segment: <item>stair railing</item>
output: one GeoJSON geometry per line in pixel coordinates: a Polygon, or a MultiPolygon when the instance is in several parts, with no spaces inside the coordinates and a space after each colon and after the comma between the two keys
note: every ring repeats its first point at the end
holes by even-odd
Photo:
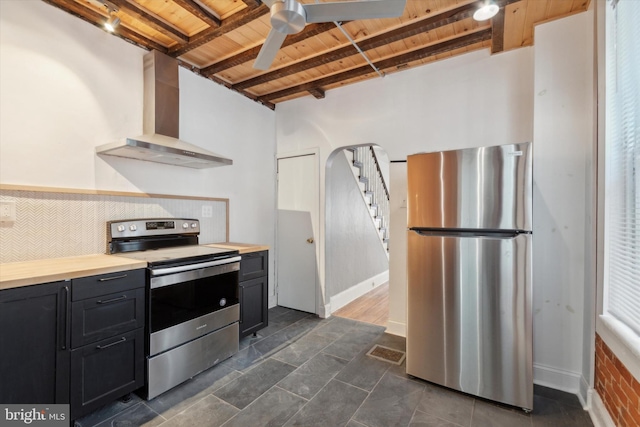
{"type": "Polygon", "coordinates": [[[365,193],[369,195],[371,202],[371,207],[376,209],[375,218],[380,221],[379,227],[382,232],[382,239],[384,243],[388,243],[389,231],[389,214],[390,210],[389,203],[389,193],[388,188],[384,180],[378,159],[374,149],[370,146],[358,147],[353,151],[354,155],[354,161],[359,166],[365,187],[365,193]]]}

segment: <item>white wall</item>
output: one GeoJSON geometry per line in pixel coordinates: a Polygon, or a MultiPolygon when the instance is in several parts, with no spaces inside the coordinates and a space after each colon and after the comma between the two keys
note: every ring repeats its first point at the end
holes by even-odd
{"type": "Polygon", "coordinates": [[[407,174],[406,161],[390,163],[390,248],[389,253],[390,275],[390,289],[394,291],[389,293],[389,319],[387,323],[387,332],[395,335],[406,336],[407,286],[407,273],[406,269],[407,261],[407,174]]]}
{"type": "Polygon", "coordinates": [[[593,316],[593,279],[586,276],[592,255],[591,216],[594,190],[592,173],[593,153],[594,74],[593,69],[593,11],[584,13],[536,27],[535,35],[534,184],[534,249],[533,254],[534,276],[534,343],[543,343],[534,345],[534,376],[539,383],[575,392],[580,388],[580,382],[587,382],[590,377],[583,372],[583,353],[591,346],[584,342],[585,319],[589,324],[593,316]],[[585,291],[591,302],[585,308],[585,291]]]}
{"type": "MultiPolygon", "coordinates": [[[[191,143],[233,159],[234,165],[204,170],[196,170],[112,157],[97,157],[94,151],[96,146],[127,136],[142,134],[143,56],[146,52],[54,7],[39,1],[0,1],[0,174],[0,183],[54,187],[109,190],[230,198],[230,240],[273,245],[275,216],[275,133],[274,112],[223,87],[181,68],[179,72],[180,86],[180,136],[191,143]]],[[[273,263],[270,283],[273,287],[273,263]]]]}
{"type": "Polygon", "coordinates": [[[108,184],[118,190],[133,190],[137,187],[119,174],[113,172],[113,183],[107,183],[104,162],[93,155],[93,148],[130,132],[142,132],[142,56],[145,52],[59,10],[42,2],[27,2],[1,1],[0,6],[0,116],[0,179],[1,183],[77,188],[108,188],[108,184]]]}
{"type": "Polygon", "coordinates": [[[392,161],[404,159],[408,154],[429,150],[451,149],[531,140],[533,128],[532,73],[532,49],[526,48],[492,57],[484,50],[373,80],[351,85],[327,92],[324,100],[307,97],[279,104],[276,111],[277,152],[293,151],[307,147],[320,147],[325,159],[333,149],[343,146],[361,144],[378,144],[385,150],[392,161]]]}
{"type": "MultiPolygon", "coordinates": [[[[536,27],[536,46],[490,56],[488,51],[477,52],[328,92],[325,99],[302,98],[279,105],[276,112],[278,153],[317,146],[324,161],[332,150],[341,146],[366,143],[378,144],[387,151],[391,160],[403,160],[409,154],[417,152],[534,141],[534,304],[537,311],[534,317],[534,349],[535,379],[550,386],[577,392],[582,373],[585,261],[584,245],[590,243],[585,231],[586,194],[593,192],[585,171],[591,152],[592,97],[589,35],[592,30],[591,15],[583,14],[536,27]]],[[[404,295],[406,286],[404,263],[394,251],[395,243],[392,235],[390,246],[390,295],[404,295]]],[[[402,333],[406,312],[406,302],[390,301],[389,323],[395,333],[402,333]]],[[[392,203],[392,223],[396,230],[406,228],[406,210],[401,209],[401,199],[392,203]]],[[[398,185],[404,185],[401,167],[392,167],[392,200],[398,185]]],[[[321,186],[321,201],[326,194],[321,186]]]]}

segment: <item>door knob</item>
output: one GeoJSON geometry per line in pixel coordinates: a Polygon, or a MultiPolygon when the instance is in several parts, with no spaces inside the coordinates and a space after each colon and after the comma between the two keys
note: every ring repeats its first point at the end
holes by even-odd
{"type": "Polygon", "coordinates": [[[314,241],[313,237],[308,238],[307,241],[306,239],[307,243],[312,244],[314,241]]]}

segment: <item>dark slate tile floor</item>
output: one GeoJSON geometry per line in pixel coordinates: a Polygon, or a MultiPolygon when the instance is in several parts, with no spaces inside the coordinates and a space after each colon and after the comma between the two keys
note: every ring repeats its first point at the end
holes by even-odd
{"type": "Polygon", "coordinates": [[[150,401],[144,401],[134,394],[129,401],[116,401],[77,421],[75,427],[155,427],[204,426],[209,427],[312,426],[383,427],[532,427],[546,426],[561,427],[578,427],[593,426],[588,413],[583,410],[576,396],[535,385],[534,412],[528,415],[519,409],[498,404],[449,390],[406,375],[404,365],[394,365],[365,355],[376,344],[402,351],[406,350],[405,339],[384,333],[383,327],[337,317],[322,319],[312,315],[276,306],[269,311],[269,326],[255,335],[241,340],[239,352],[229,359],[150,401]]]}

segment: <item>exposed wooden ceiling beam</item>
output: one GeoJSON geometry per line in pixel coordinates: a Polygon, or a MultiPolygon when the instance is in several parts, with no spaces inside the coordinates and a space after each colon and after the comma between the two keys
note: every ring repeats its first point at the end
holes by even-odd
{"type": "Polygon", "coordinates": [[[173,39],[179,43],[183,44],[188,42],[190,37],[172,26],[154,16],[135,3],[130,3],[125,0],[108,0],[125,13],[173,39]]]}
{"type": "Polygon", "coordinates": [[[261,3],[261,1],[259,0],[242,0],[247,6],[251,8],[259,6],[261,3]]]}
{"type": "MultiPolygon", "coordinates": [[[[476,43],[491,39],[491,29],[490,28],[472,33],[396,56],[387,59],[374,62],[376,68],[383,70],[403,64],[415,61],[464,47],[476,43]]],[[[374,72],[369,65],[366,65],[341,73],[336,74],[278,91],[259,96],[258,99],[267,102],[319,88],[343,81],[366,75],[374,72]]]]}
{"type": "MultiPolygon", "coordinates": [[[[477,2],[458,7],[430,17],[365,40],[356,42],[363,52],[432,30],[472,16],[477,7],[477,2]]],[[[246,89],[272,80],[282,78],[294,74],[351,56],[359,54],[351,44],[316,57],[243,81],[233,86],[238,89],[246,89]]]]}
{"type": "MultiPolygon", "coordinates": [[[[343,84],[376,77],[375,72],[361,61],[352,45],[345,42],[333,51],[328,46],[333,44],[310,43],[308,49],[304,40],[327,31],[325,38],[334,35],[334,23],[320,23],[307,25],[300,33],[287,36],[282,47],[289,46],[287,53],[295,59],[287,66],[264,73],[252,72],[250,78],[245,77],[247,64],[256,58],[261,48],[259,34],[265,30],[263,22],[270,10],[259,0],[234,0],[223,16],[230,16],[223,20],[201,0],[159,0],[184,8],[185,22],[169,21],[144,6],[148,0],[109,0],[118,9],[116,15],[124,20],[113,35],[146,49],[155,49],[178,58],[194,49],[199,49],[187,58],[191,64],[180,64],[194,72],[272,109],[276,103],[302,95],[312,95],[319,99],[325,97],[325,91],[343,84]],[[246,25],[247,29],[235,42],[252,47],[241,52],[233,52],[233,43],[214,45],[213,40],[246,25]],[[325,70],[328,63],[331,70],[309,81],[310,76],[307,72],[315,68],[325,70]],[[308,56],[313,47],[317,53],[308,56]],[[349,70],[349,64],[360,64],[349,70]],[[235,67],[244,63],[242,70],[235,67]],[[296,49],[304,44],[306,49],[296,49]],[[195,34],[202,27],[207,28],[195,34]]],[[[427,8],[389,26],[364,24],[355,28],[361,30],[355,38],[361,50],[368,52],[390,44],[394,46],[395,56],[375,61],[374,65],[382,71],[392,72],[424,62],[423,58],[450,52],[458,54],[466,50],[489,47],[492,53],[500,52],[511,45],[509,29],[514,17],[505,11],[505,6],[523,0],[494,0],[500,7],[499,14],[489,21],[471,25],[470,15],[485,0],[457,0],[445,9],[433,13],[427,8]],[[453,32],[449,32],[453,22],[457,24],[453,32]],[[428,37],[415,37],[428,32],[428,37]],[[447,36],[445,43],[437,39],[447,36]],[[440,28],[447,29],[440,34],[440,28]]],[[[102,29],[109,13],[93,0],[42,0],[102,29]]],[[[565,13],[576,13],[580,2],[587,6],[590,0],[563,0],[567,3],[554,8],[565,13]]]]}
{"type": "MultiPolygon", "coordinates": [[[[217,73],[223,70],[254,60],[257,56],[262,46],[263,45],[259,45],[242,52],[226,59],[213,64],[202,69],[203,74],[207,75],[217,73]]],[[[331,30],[336,28],[334,23],[323,23],[321,24],[308,24],[300,33],[289,35],[281,47],[285,47],[299,42],[309,38],[331,30]]]]}
{"type": "MultiPolygon", "coordinates": [[[[45,2],[77,17],[99,28],[103,29],[102,23],[106,21],[105,17],[97,12],[78,3],[72,0],[42,0],[45,2]]],[[[127,41],[140,46],[148,50],[154,49],[164,53],[168,53],[168,49],[161,45],[120,24],[113,34],[127,41]]]]}
{"type": "Polygon", "coordinates": [[[504,50],[504,38],[505,16],[505,8],[501,7],[497,15],[492,18],[492,24],[491,53],[493,54],[501,52],[504,50]]]}
{"type": "Polygon", "coordinates": [[[204,30],[190,38],[190,42],[182,46],[175,47],[169,50],[170,56],[178,57],[209,42],[222,35],[263,16],[269,12],[269,7],[262,5],[252,9],[248,8],[240,12],[234,14],[230,17],[222,21],[220,27],[214,27],[204,30]]]}
{"type": "Polygon", "coordinates": [[[308,92],[317,99],[321,99],[325,98],[325,92],[323,89],[319,88],[311,88],[313,89],[309,89],[308,92]]]}
{"type": "Polygon", "coordinates": [[[218,27],[221,25],[221,21],[219,18],[208,11],[193,0],[173,0],[175,3],[190,13],[209,25],[211,27],[218,27]]]}

